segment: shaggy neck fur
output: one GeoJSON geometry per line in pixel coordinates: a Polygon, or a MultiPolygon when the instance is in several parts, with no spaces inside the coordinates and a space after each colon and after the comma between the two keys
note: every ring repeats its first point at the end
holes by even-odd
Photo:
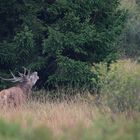
{"type": "Polygon", "coordinates": [[[26,95],[28,98],[30,96],[31,92],[32,86],[26,82],[23,82],[17,85],[17,86],[21,88],[25,96],[26,95]]]}

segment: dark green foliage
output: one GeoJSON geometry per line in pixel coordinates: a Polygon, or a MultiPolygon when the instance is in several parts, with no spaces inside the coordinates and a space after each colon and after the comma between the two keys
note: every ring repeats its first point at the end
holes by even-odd
{"type": "Polygon", "coordinates": [[[22,66],[26,66],[32,69],[35,69],[39,71],[40,79],[38,83],[38,87],[54,87],[54,85],[67,85],[78,86],[82,87],[86,85],[86,86],[95,88],[96,84],[91,82],[93,78],[96,78],[94,73],[91,70],[91,64],[103,61],[109,63],[117,58],[117,48],[116,41],[122,30],[125,17],[125,12],[118,8],[119,4],[119,0],[100,0],[96,1],[90,0],[50,0],[44,1],[34,0],[27,0],[21,1],[15,0],[7,1],[1,0],[0,9],[1,20],[0,23],[0,69],[1,73],[7,73],[8,70],[11,69],[15,71],[19,70],[22,66]]]}
{"type": "MultiPolygon", "coordinates": [[[[71,85],[72,86],[76,86],[81,87],[82,85],[83,89],[85,87],[90,87],[92,83],[92,81],[91,77],[95,76],[91,72],[90,67],[85,63],[83,63],[79,61],[75,61],[71,59],[64,57],[57,59],[57,63],[58,65],[54,75],[50,76],[48,80],[48,84],[49,83],[53,85],[60,86],[68,85],[67,86],[71,85]],[[90,85],[87,85],[88,84],[90,85]]],[[[93,88],[95,86],[94,84],[93,88]]]]}
{"type": "Polygon", "coordinates": [[[32,32],[27,28],[29,27],[25,27],[22,32],[17,33],[14,39],[15,47],[16,45],[15,51],[17,60],[17,64],[25,65],[25,64],[30,62],[31,64],[31,60],[34,55],[35,52],[33,36],[32,32]]]}
{"type": "Polygon", "coordinates": [[[13,37],[15,34],[15,33],[20,26],[22,21],[20,17],[20,16],[22,13],[22,11],[24,7],[18,0],[9,0],[11,1],[5,0],[0,0],[0,41],[7,40],[13,38],[13,37]]]}

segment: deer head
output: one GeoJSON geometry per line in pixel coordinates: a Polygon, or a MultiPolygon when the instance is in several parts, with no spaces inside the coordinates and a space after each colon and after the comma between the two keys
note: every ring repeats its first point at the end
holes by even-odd
{"type": "Polygon", "coordinates": [[[11,71],[12,78],[7,79],[2,77],[0,77],[2,80],[13,82],[13,83],[18,82],[22,84],[26,83],[26,84],[31,86],[31,88],[34,84],[35,86],[35,84],[39,78],[38,73],[36,71],[32,73],[31,74],[29,69],[28,71],[25,67],[23,67],[24,71],[24,73],[22,73],[18,72],[19,76],[20,77],[16,77],[11,71]]]}

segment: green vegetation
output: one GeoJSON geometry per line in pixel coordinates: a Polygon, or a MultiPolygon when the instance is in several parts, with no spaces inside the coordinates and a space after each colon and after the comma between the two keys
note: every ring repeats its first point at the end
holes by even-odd
{"type": "Polygon", "coordinates": [[[94,124],[90,128],[86,128],[82,125],[79,124],[78,126],[73,129],[64,129],[64,133],[63,134],[55,135],[45,126],[39,126],[35,128],[29,127],[25,129],[20,127],[20,125],[15,123],[7,123],[4,121],[0,120],[0,139],[3,140],[40,140],[38,139],[45,140],[121,140],[119,139],[128,140],[139,140],[140,138],[140,132],[139,134],[140,127],[139,122],[140,124],[140,119],[136,120],[124,120],[122,119],[114,121],[116,122],[111,122],[109,119],[105,118],[101,118],[92,123],[94,124]]]}
{"type": "Polygon", "coordinates": [[[129,60],[125,61],[124,60],[122,61],[118,61],[118,62],[111,65],[110,68],[109,72],[106,75],[102,83],[103,83],[101,94],[106,98],[104,99],[109,107],[114,111],[124,111],[128,110],[132,111],[140,111],[140,92],[139,94],[140,88],[140,65],[135,62],[133,62],[129,60]]]}
{"type": "MultiPolygon", "coordinates": [[[[5,77],[9,77],[9,70],[15,72],[20,71],[23,66],[39,72],[40,79],[37,84],[37,88],[42,90],[34,92],[32,99],[22,106],[17,109],[10,109],[6,110],[0,108],[0,140],[90,140],[140,140],[140,48],[140,4],[139,0],[44,0],[0,0],[0,76],[5,77]]],[[[0,89],[10,86],[10,83],[0,80],[0,89]]]]}
{"type": "MultiPolygon", "coordinates": [[[[76,91],[69,89],[60,89],[57,91],[48,91],[48,97],[46,98],[43,96],[43,98],[40,97],[41,102],[39,102],[39,97],[37,100],[31,101],[27,104],[17,110],[0,110],[0,118],[2,118],[0,121],[0,140],[40,140],[38,139],[46,140],[99,140],[118,140],[122,139],[127,140],[140,140],[140,135],[139,131],[140,127],[139,122],[140,124],[140,108],[139,104],[140,100],[139,88],[140,82],[140,75],[139,77],[140,69],[140,64],[134,61],[126,60],[122,60],[115,63],[111,64],[109,72],[108,72],[106,64],[98,64],[91,70],[97,73],[99,81],[101,97],[98,101],[95,97],[90,95],[88,91],[80,91],[76,90],[76,91]],[[69,95],[73,93],[78,95],[74,96],[64,96],[63,100],[49,100],[51,96],[56,95],[56,99],[58,99],[57,96],[66,94],[69,95]]],[[[40,91],[34,93],[34,95],[46,95],[46,93],[40,91]]]]}
{"type": "MultiPolygon", "coordinates": [[[[100,0],[96,1],[90,0],[52,0],[43,1],[33,0],[23,0],[25,1],[11,0],[9,1],[1,0],[0,9],[0,16],[1,20],[0,25],[0,72],[3,77],[8,74],[9,70],[18,71],[23,66],[39,71],[40,79],[38,83],[39,88],[46,87],[53,88],[59,85],[84,86],[93,85],[94,88],[95,84],[92,85],[92,81],[91,79],[96,78],[91,71],[91,67],[93,63],[101,62],[102,61],[109,63],[117,58],[117,39],[121,33],[122,29],[123,29],[126,15],[126,12],[119,7],[119,0],[115,0],[110,2],[110,0],[100,0]]],[[[6,84],[1,84],[2,86],[6,84]]]]}
{"type": "Polygon", "coordinates": [[[139,0],[122,0],[122,7],[128,10],[127,21],[125,25],[125,26],[122,36],[120,40],[120,44],[119,45],[121,50],[121,54],[124,55],[125,55],[125,57],[134,58],[136,58],[134,59],[139,58],[140,52],[140,46],[139,48],[140,40],[140,4],[139,0]]]}

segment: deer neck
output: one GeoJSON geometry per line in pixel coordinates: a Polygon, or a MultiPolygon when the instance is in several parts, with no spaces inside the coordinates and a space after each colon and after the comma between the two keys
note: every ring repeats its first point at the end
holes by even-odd
{"type": "Polygon", "coordinates": [[[28,97],[30,96],[31,92],[32,86],[26,83],[20,83],[18,86],[20,87],[24,94],[25,95],[28,97]]]}

